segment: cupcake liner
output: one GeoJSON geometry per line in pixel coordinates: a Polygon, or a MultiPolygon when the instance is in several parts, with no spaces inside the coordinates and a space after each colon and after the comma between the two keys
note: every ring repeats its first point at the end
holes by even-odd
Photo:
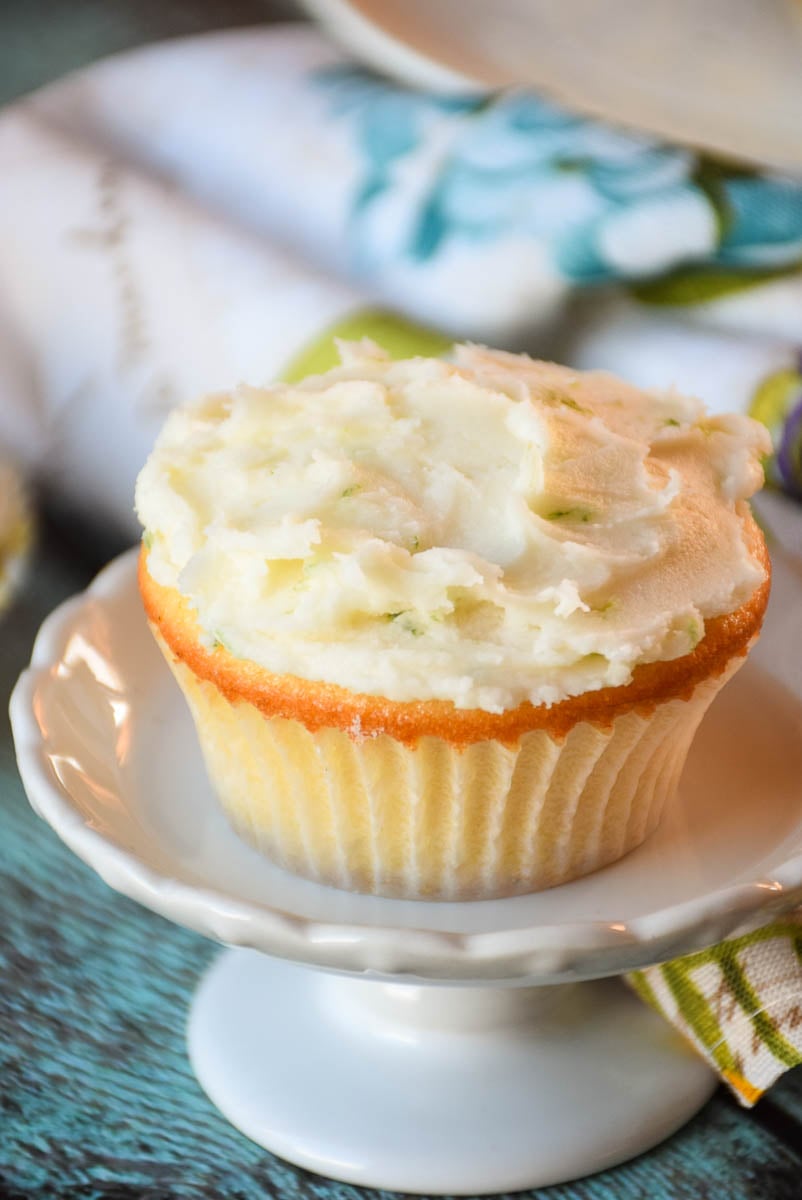
{"type": "Polygon", "coordinates": [[[583,721],[560,739],[541,729],[524,734],[514,747],[490,739],[461,747],[429,735],[410,747],[387,735],[363,736],[357,731],[327,728],[312,733],[297,720],[267,717],[246,700],[231,702],[209,681],[200,679],[158,639],[190,706],[211,781],[232,826],[251,845],[282,866],[305,877],[353,891],[408,898],[477,899],[532,892],[560,884],[614,862],[642,843],[651,834],[675,791],[692,737],[712,699],[745,660],[735,657],[721,674],[698,684],[691,695],[620,713],[605,728],[583,721]]]}

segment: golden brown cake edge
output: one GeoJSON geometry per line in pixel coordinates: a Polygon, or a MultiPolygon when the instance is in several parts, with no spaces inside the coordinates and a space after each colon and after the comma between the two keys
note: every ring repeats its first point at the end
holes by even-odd
{"type": "Polygon", "coordinates": [[[230,702],[247,701],[266,716],[297,720],[312,732],[329,727],[343,730],[358,738],[384,733],[409,746],[426,737],[439,737],[454,745],[467,745],[491,739],[514,746],[527,731],[544,728],[554,738],[562,738],[577,724],[585,721],[606,729],[616,718],[633,709],[648,717],[658,703],[675,698],[686,699],[701,680],[718,676],[734,656],[744,656],[761,627],[770,592],[770,561],[762,534],[749,512],[743,519],[750,548],[766,569],[766,579],[740,608],[705,622],[705,635],[691,654],[672,660],[643,664],[636,667],[630,684],[580,694],[549,706],[525,703],[499,714],[479,709],[460,709],[447,700],[399,701],[352,691],[339,685],[272,673],[255,663],[234,657],[222,645],[209,650],[201,643],[198,623],[189,601],[178,590],[158,584],[147,571],[147,550],[143,544],[138,565],[138,581],[146,615],[174,656],[184,662],[199,678],[212,682],[230,702]]]}

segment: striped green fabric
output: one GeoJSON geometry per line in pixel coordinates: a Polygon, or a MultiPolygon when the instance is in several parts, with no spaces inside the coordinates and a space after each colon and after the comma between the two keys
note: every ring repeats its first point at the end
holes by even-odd
{"type": "Polygon", "coordinates": [[[642,998],[663,1015],[695,1046],[727,1083],[741,1104],[750,1108],[784,1071],[802,1063],[802,908],[753,932],[686,956],[630,975],[629,982],[642,998]]]}

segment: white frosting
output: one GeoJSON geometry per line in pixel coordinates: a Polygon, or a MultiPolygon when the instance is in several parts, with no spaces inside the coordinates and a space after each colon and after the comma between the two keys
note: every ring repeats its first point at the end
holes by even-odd
{"type": "Polygon", "coordinates": [[[272,670],[399,700],[443,698],[462,706],[501,712],[526,700],[549,704],[585,691],[628,683],[636,664],[686,655],[703,635],[705,619],[733,610],[750,596],[765,574],[744,543],[743,503],[762,483],[761,457],[771,449],[764,428],[745,416],[707,417],[699,401],[670,393],[645,393],[605,373],[586,373],[475,347],[458,347],[452,363],[427,358],[390,363],[371,342],[342,347],[343,366],[297,384],[260,389],[244,386],[171,414],[139,479],[135,501],[149,547],[148,567],[155,581],[179,589],[193,604],[206,639],[272,670]]]}

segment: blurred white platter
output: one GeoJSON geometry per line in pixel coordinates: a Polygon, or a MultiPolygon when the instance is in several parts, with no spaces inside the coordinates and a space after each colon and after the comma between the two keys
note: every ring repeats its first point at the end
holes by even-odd
{"type": "Polygon", "coordinates": [[[571,0],[556,5],[552,0],[350,0],[303,0],[305,6],[349,49],[375,67],[413,85],[448,91],[518,85],[534,88],[568,106],[726,156],[788,169],[802,169],[802,70],[802,3],[796,0],[651,0],[646,5],[633,0],[571,0]]]}

